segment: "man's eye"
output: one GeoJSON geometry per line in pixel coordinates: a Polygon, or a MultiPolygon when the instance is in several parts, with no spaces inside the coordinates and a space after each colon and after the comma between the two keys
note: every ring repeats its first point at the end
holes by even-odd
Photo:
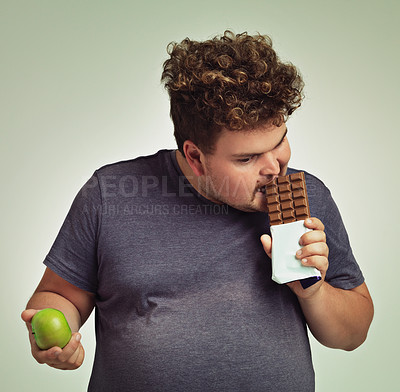
{"type": "Polygon", "coordinates": [[[243,163],[243,164],[251,162],[254,158],[254,156],[252,156],[248,157],[239,159],[238,160],[239,163],[243,163]]]}
{"type": "Polygon", "coordinates": [[[283,144],[286,139],[286,135],[275,148],[276,149],[283,145],[283,144]]]}

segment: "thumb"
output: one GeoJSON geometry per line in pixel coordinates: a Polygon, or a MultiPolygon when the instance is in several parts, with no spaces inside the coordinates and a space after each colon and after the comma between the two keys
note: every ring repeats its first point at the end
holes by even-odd
{"type": "Polygon", "coordinates": [[[21,314],[21,316],[22,320],[26,322],[26,323],[30,323],[33,317],[38,311],[39,310],[33,309],[25,309],[21,314]]]}
{"type": "Polygon", "coordinates": [[[263,234],[260,239],[263,246],[264,250],[269,257],[271,258],[272,240],[270,236],[266,234],[263,234]]]}

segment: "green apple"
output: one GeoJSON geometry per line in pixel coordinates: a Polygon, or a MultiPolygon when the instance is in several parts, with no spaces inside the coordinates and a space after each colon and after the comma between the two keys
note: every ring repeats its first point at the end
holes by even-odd
{"type": "Polygon", "coordinates": [[[69,341],[71,337],[71,330],[65,317],[61,311],[51,308],[47,308],[37,312],[33,317],[31,323],[33,333],[37,344],[39,348],[44,350],[56,346],[63,348],[69,341]]]}

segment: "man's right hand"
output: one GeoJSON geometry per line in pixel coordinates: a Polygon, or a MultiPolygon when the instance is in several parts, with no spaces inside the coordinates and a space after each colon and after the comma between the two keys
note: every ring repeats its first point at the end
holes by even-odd
{"type": "Polygon", "coordinates": [[[27,309],[22,312],[21,317],[26,324],[29,332],[29,338],[31,346],[31,352],[36,361],[41,364],[46,364],[57,369],[68,370],[72,370],[81,366],[83,362],[85,353],[82,345],[80,342],[81,335],[77,332],[72,334],[71,341],[62,349],[56,346],[46,350],[41,350],[37,345],[32,331],[31,322],[33,315],[39,311],[35,309],[27,309]]]}

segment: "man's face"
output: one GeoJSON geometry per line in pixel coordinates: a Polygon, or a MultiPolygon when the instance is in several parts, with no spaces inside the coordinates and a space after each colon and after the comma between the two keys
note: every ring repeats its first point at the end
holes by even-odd
{"type": "Polygon", "coordinates": [[[287,129],[285,122],[281,126],[265,125],[250,131],[233,131],[223,130],[215,144],[213,153],[207,154],[202,154],[204,173],[199,179],[199,191],[209,199],[217,203],[225,203],[237,209],[244,211],[267,211],[265,199],[265,185],[281,174],[285,176],[291,153],[289,143],[286,136],[287,129]]]}

